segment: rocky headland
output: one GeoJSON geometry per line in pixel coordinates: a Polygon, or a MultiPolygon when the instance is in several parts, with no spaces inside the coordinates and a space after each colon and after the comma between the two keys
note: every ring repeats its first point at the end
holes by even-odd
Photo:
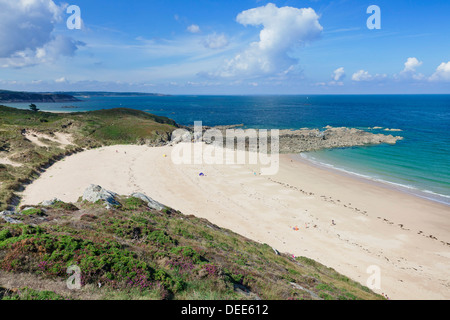
{"type": "MultiPolygon", "coordinates": [[[[305,152],[323,149],[340,148],[384,144],[395,144],[404,137],[370,132],[354,128],[327,126],[321,129],[314,129],[304,128],[296,130],[279,130],[279,152],[284,154],[305,152]]],[[[256,145],[260,147],[259,134],[259,130],[255,129],[237,129],[243,125],[231,125],[227,126],[208,127],[204,126],[202,129],[202,134],[200,137],[200,132],[196,132],[191,128],[184,127],[189,133],[180,131],[179,133],[174,132],[172,136],[172,143],[177,143],[183,141],[202,141],[208,144],[215,143],[227,147],[227,134],[235,137],[236,142],[240,139],[245,142],[246,151],[249,147],[249,137],[257,133],[256,145]]],[[[268,130],[267,148],[270,151],[272,131],[268,130]]]]}

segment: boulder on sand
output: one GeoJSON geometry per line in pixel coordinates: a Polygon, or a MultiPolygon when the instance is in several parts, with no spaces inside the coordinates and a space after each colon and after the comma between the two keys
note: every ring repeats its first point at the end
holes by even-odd
{"type": "Polygon", "coordinates": [[[147,202],[147,206],[150,208],[157,210],[162,210],[166,208],[164,205],[154,200],[146,195],[142,193],[134,193],[130,196],[143,200],[141,201],[147,202]]]}
{"type": "Polygon", "coordinates": [[[105,204],[108,209],[114,206],[118,206],[122,205],[117,201],[117,194],[113,192],[107,190],[98,185],[91,184],[85,191],[84,191],[82,199],[83,200],[94,203],[100,200],[105,202],[105,204]]]}

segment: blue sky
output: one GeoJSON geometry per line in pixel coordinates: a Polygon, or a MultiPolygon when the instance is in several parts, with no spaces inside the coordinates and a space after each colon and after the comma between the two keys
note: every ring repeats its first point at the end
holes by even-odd
{"type": "Polygon", "coordinates": [[[47,91],[74,91],[91,90],[156,92],[172,94],[323,94],[346,93],[450,93],[450,1],[318,0],[291,1],[233,0],[224,1],[132,0],[69,0],[62,2],[55,0],[0,0],[0,88],[14,90],[47,91]],[[66,21],[71,16],[65,10],[71,4],[81,8],[82,29],[68,29],[66,21]],[[381,29],[368,29],[366,22],[371,15],[365,12],[370,5],[377,5],[381,10],[381,29]]]}

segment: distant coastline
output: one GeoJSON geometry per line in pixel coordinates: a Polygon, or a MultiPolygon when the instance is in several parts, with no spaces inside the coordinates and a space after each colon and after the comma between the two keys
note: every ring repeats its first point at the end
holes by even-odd
{"type": "Polygon", "coordinates": [[[92,91],[83,91],[79,92],[77,91],[75,92],[62,92],[62,93],[71,95],[75,97],[87,98],[94,97],[139,97],[164,96],[168,96],[170,95],[158,93],[153,93],[131,92],[114,92],[92,91]]]}
{"type": "Polygon", "coordinates": [[[75,102],[80,100],[68,94],[62,93],[44,93],[22,92],[0,90],[0,103],[33,102],[44,102],[48,103],[55,102],[75,102]]]}
{"type": "Polygon", "coordinates": [[[25,92],[4,90],[0,90],[0,103],[19,103],[36,102],[47,103],[70,102],[76,102],[83,101],[78,98],[83,98],[87,99],[93,97],[135,97],[164,96],[168,96],[164,94],[154,93],[126,92],[99,92],[95,91],[69,92],[25,92]]]}

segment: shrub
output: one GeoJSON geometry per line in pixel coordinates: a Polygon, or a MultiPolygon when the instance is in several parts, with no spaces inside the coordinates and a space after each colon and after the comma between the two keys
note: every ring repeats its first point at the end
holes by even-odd
{"type": "Polygon", "coordinates": [[[154,231],[149,233],[148,236],[148,240],[156,243],[160,245],[175,244],[177,244],[177,241],[173,239],[165,232],[161,230],[156,230],[154,231]]]}
{"type": "Polygon", "coordinates": [[[12,237],[12,235],[9,229],[2,229],[0,232],[0,242],[5,240],[11,237],[12,237]]]}
{"type": "Polygon", "coordinates": [[[30,208],[30,209],[22,211],[21,213],[24,215],[29,215],[44,216],[45,214],[45,213],[42,209],[36,208],[30,208]]]}
{"type": "Polygon", "coordinates": [[[177,255],[181,255],[183,257],[189,258],[191,259],[193,263],[197,264],[201,262],[202,259],[199,253],[198,253],[192,248],[188,246],[183,246],[181,247],[177,247],[172,249],[171,252],[177,255]]]}
{"type": "Polygon", "coordinates": [[[80,209],[73,204],[71,203],[66,203],[62,201],[56,201],[52,206],[53,208],[66,210],[69,211],[76,211],[80,209]]]}
{"type": "Polygon", "coordinates": [[[173,232],[177,235],[179,235],[185,238],[190,239],[194,239],[194,236],[190,233],[184,228],[180,227],[176,227],[173,232]]]}
{"type": "Polygon", "coordinates": [[[134,197],[130,197],[126,199],[125,200],[123,203],[123,209],[126,210],[135,210],[141,207],[146,206],[146,203],[142,200],[138,198],[134,197]]]}

